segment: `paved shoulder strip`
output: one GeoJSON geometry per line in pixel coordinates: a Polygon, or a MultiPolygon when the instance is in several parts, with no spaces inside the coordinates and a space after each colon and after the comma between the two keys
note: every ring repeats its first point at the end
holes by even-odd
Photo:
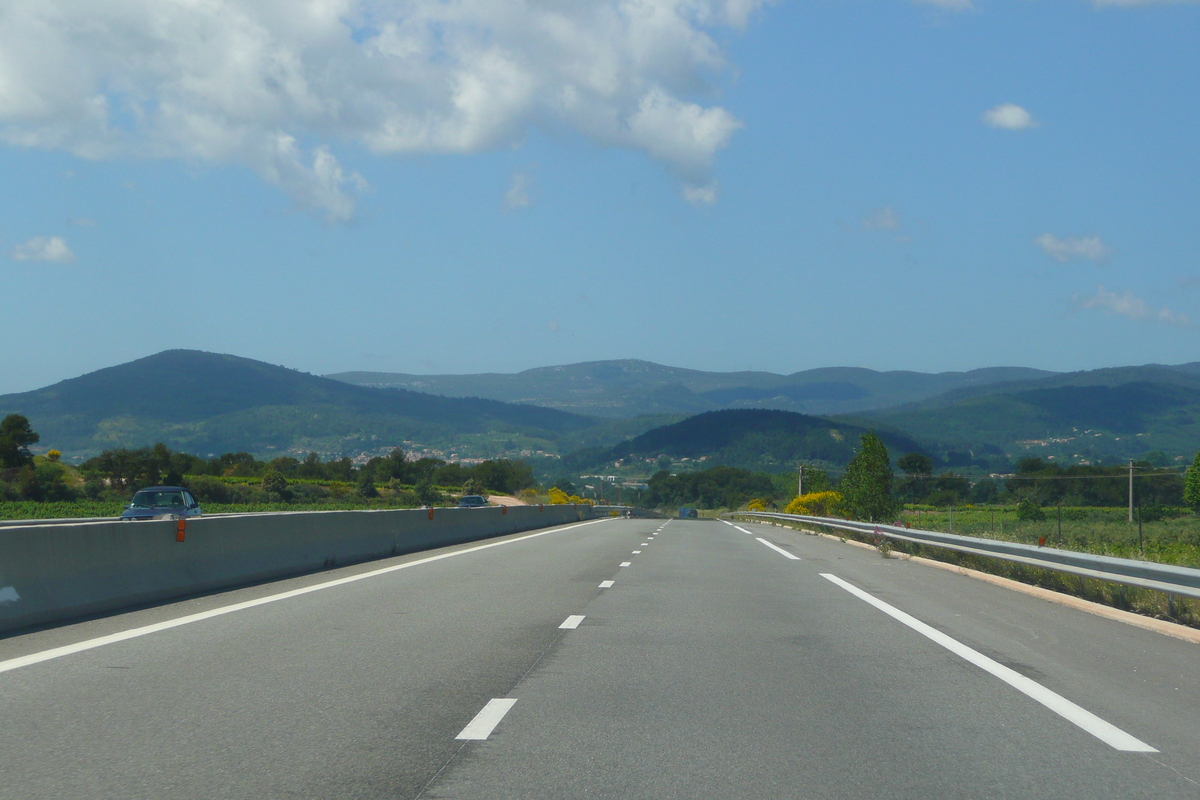
{"type": "Polygon", "coordinates": [[[833,574],[821,573],[823,577],[938,644],[1010,685],[1117,750],[1132,752],[1157,753],[1157,749],[1150,746],[1040,684],[1001,664],[868,593],[833,574]]]}

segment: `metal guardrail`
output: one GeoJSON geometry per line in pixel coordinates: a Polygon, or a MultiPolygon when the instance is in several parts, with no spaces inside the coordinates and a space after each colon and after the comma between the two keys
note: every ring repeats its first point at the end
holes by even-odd
{"type": "Polygon", "coordinates": [[[1200,599],[1200,569],[1070,551],[1019,543],[838,519],[763,512],[736,512],[733,516],[790,521],[945,548],[956,551],[995,558],[1089,578],[1200,599]]]}

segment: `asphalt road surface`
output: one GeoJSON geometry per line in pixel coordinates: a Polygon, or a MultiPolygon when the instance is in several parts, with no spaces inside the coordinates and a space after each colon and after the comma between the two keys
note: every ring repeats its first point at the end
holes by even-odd
{"type": "Polygon", "coordinates": [[[655,798],[1200,798],[1200,652],[1198,646],[943,571],[797,532],[752,524],[621,519],[584,523],[380,561],[0,639],[0,798],[655,798]]]}

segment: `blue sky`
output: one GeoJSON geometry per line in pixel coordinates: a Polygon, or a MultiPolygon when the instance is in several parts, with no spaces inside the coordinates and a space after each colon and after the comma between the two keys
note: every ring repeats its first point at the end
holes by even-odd
{"type": "Polygon", "coordinates": [[[127,0],[100,3],[0,0],[0,266],[4,296],[0,393],[25,390],[174,347],[232,353],[309,371],[502,372],[585,360],[635,358],[700,369],[793,371],[839,365],[935,371],[1015,364],[1061,370],[1200,358],[1200,3],[1066,0],[856,2],[461,0],[455,3],[312,0],[299,15],[283,0],[225,0],[200,7],[127,0]]]}

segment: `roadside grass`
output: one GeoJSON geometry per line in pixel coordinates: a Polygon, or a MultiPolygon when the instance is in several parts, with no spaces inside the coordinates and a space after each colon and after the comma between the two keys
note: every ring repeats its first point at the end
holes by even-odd
{"type": "MultiPolygon", "coordinates": [[[[1018,519],[1015,507],[993,507],[979,506],[953,509],[953,533],[1037,545],[1040,537],[1044,537],[1046,546],[1088,553],[1200,568],[1200,517],[1191,513],[1179,517],[1142,523],[1142,543],[1139,549],[1138,523],[1127,522],[1127,508],[1064,508],[1060,536],[1057,508],[1045,508],[1046,518],[1038,521],[1018,519]]],[[[950,532],[950,513],[946,510],[932,511],[921,509],[906,509],[901,516],[902,522],[924,530],[950,532]]]]}
{"type": "MultiPolygon", "coordinates": [[[[817,526],[809,523],[773,520],[777,524],[797,530],[815,530],[846,540],[854,540],[877,547],[884,556],[897,553],[926,558],[998,576],[1149,617],[1200,629],[1200,601],[1153,590],[1129,586],[922,544],[886,539],[868,533],[817,526]]],[[[996,533],[992,536],[990,508],[968,510],[961,524],[959,508],[954,511],[954,533],[1035,544],[1039,536],[1047,536],[1046,546],[1137,559],[1137,524],[1132,525],[1132,545],[1129,541],[1128,521],[1114,520],[1114,509],[1096,509],[1096,519],[1071,520],[1073,526],[1069,531],[1067,520],[1063,521],[1064,545],[1059,545],[1047,532],[1049,525],[1057,537],[1057,520],[1053,518],[1037,522],[1016,520],[1015,508],[1002,528],[1000,509],[996,515],[996,533]]],[[[1143,534],[1146,539],[1146,560],[1190,566],[1200,566],[1200,548],[1187,542],[1200,528],[1200,520],[1189,517],[1143,524],[1143,534]],[[1150,525],[1155,525],[1155,545],[1151,546],[1150,525]]],[[[921,529],[949,532],[949,513],[943,513],[945,527],[939,527],[936,515],[923,511],[921,529]]],[[[917,528],[915,520],[905,516],[902,520],[917,528]]]]}

